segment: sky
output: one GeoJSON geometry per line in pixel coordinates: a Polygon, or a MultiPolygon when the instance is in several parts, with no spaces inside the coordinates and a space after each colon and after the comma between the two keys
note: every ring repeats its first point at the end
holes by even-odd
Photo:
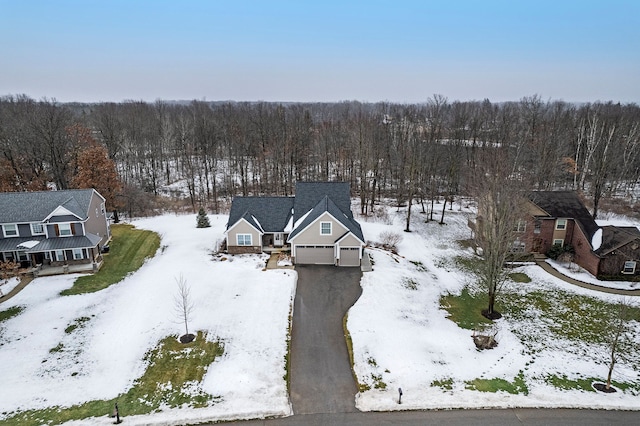
{"type": "Polygon", "coordinates": [[[368,102],[387,101],[405,103],[423,102],[437,93],[451,100],[473,100],[510,101],[537,94],[543,99],[573,102],[607,101],[640,103],[640,0],[506,0],[408,1],[396,0],[332,0],[314,1],[122,0],[0,0],[0,95],[25,94],[37,100],[45,97],[63,102],[89,102],[133,100],[205,100],[326,102],[348,100],[368,102]]]}

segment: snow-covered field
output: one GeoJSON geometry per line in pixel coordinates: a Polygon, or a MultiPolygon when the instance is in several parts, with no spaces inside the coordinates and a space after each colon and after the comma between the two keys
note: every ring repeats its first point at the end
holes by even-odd
{"type": "MultiPolygon", "coordinates": [[[[295,271],[263,271],[266,258],[262,256],[235,256],[227,261],[214,261],[210,253],[222,236],[227,217],[210,216],[212,228],[196,229],[195,215],[166,215],[132,222],[136,227],[153,230],[161,234],[161,250],[140,269],[121,282],[97,293],[62,297],[59,292],[70,287],[77,275],[37,278],[17,295],[0,306],[0,310],[22,305],[25,309],[17,316],[0,323],[0,365],[2,369],[2,385],[0,389],[0,413],[57,406],[69,406],[87,401],[113,398],[126,391],[145,370],[144,354],[166,336],[183,334],[184,328],[175,312],[174,299],[177,293],[176,278],[182,275],[190,287],[195,306],[189,331],[207,330],[209,339],[221,339],[226,353],[210,366],[200,386],[202,391],[222,399],[209,408],[167,410],[146,416],[126,417],[127,424],[177,423],[259,417],[290,414],[291,410],[284,379],[289,315],[294,296],[297,276],[295,271]],[[68,334],[64,330],[82,316],[90,319],[68,334]]],[[[78,422],[82,424],[111,424],[113,420],[105,417],[78,422]]]]}
{"type": "MultiPolygon", "coordinates": [[[[640,398],[632,391],[605,394],[575,390],[560,390],[543,379],[550,376],[566,376],[572,380],[591,377],[605,379],[607,352],[602,346],[571,342],[545,335],[545,321],[527,321],[506,316],[497,322],[499,346],[493,350],[477,351],[471,337],[472,331],[463,329],[447,318],[448,313],[440,307],[440,296],[450,293],[457,294],[473,280],[459,269],[451,259],[468,253],[455,242],[471,237],[466,222],[473,211],[456,206],[453,211],[446,211],[445,226],[435,222],[425,223],[423,215],[413,213],[412,233],[403,233],[405,212],[388,209],[393,225],[361,222],[366,238],[375,242],[382,231],[392,231],[403,236],[397,255],[378,249],[369,250],[374,263],[374,271],[364,274],[362,281],[363,294],[350,310],[347,325],[353,341],[355,369],[359,382],[372,388],[357,395],[357,407],[364,411],[449,408],[528,407],[565,407],[627,409],[640,409],[640,398]],[[478,379],[502,379],[515,384],[518,376],[524,381],[529,393],[484,392],[468,389],[468,382],[478,379]],[[533,339],[550,339],[536,345],[520,337],[530,332],[533,339]],[[398,388],[403,390],[402,405],[398,404],[398,388]]],[[[551,276],[535,265],[525,265],[514,271],[528,274],[533,282],[525,284],[510,283],[512,293],[536,291],[561,291],[616,302],[619,297],[574,287],[551,276]]],[[[615,367],[613,380],[639,383],[638,367],[620,362],[615,367]]],[[[635,340],[640,336],[640,325],[635,323],[635,340]]]]}
{"type": "MultiPolygon", "coordinates": [[[[71,286],[76,275],[37,278],[15,297],[0,305],[0,311],[17,305],[25,308],[19,315],[0,323],[0,362],[3,384],[0,388],[0,413],[77,404],[90,400],[110,399],[126,391],[145,370],[144,354],[167,336],[184,332],[174,311],[177,277],[184,276],[196,303],[189,329],[207,331],[210,339],[222,339],[226,353],[211,365],[200,386],[201,391],[222,398],[209,408],[163,409],[161,413],[125,418],[128,424],[164,424],[291,415],[291,409],[283,376],[289,313],[295,292],[297,274],[291,270],[264,271],[265,256],[234,256],[226,261],[212,260],[211,251],[221,239],[227,216],[210,216],[212,228],[195,229],[195,215],[168,215],[134,221],[135,226],[160,233],[162,249],[139,270],[119,283],[94,294],[61,297],[59,292],[71,286]],[[64,330],[82,317],[90,318],[69,334],[64,330]]],[[[455,265],[454,257],[467,254],[455,241],[470,238],[467,219],[474,211],[456,206],[453,211],[446,210],[445,225],[424,222],[424,216],[415,211],[411,234],[402,232],[405,212],[389,208],[390,221],[360,221],[367,240],[376,241],[381,232],[392,231],[403,236],[396,255],[374,248],[368,249],[374,262],[374,271],[362,274],[363,295],[349,312],[348,326],[353,342],[356,373],[360,382],[372,388],[356,396],[357,407],[363,411],[468,407],[572,407],[640,409],[640,398],[631,391],[608,394],[555,388],[542,379],[550,374],[574,379],[606,376],[606,354],[600,346],[553,340],[543,343],[533,352],[521,332],[545,333],[541,324],[507,316],[497,322],[499,346],[490,351],[476,352],[469,330],[459,328],[439,305],[442,294],[458,294],[472,279],[455,265]],[[518,375],[526,383],[528,394],[493,393],[467,389],[468,380],[501,378],[512,383],[518,375]],[[398,389],[403,389],[402,405],[397,405],[398,389]]],[[[616,302],[617,297],[574,287],[550,276],[535,265],[518,268],[534,281],[526,284],[512,284],[511,292],[560,291],[616,302]]],[[[621,362],[614,371],[614,381],[639,383],[638,368],[621,362]]],[[[105,416],[74,423],[81,424],[110,424],[113,420],[105,416]]],[[[640,334],[640,325],[636,324],[636,340],[640,334]]]]}

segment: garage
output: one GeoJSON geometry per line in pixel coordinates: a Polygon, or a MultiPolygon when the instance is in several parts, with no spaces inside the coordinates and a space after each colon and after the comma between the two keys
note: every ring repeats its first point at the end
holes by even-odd
{"type": "Polygon", "coordinates": [[[360,247],[342,247],[340,250],[340,254],[339,265],[342,266],[360,266],[360,247]]]}
{"type": "Polygon", "coordinates": [[[308,245],[297,245],[295,248],[295,264],[323,264],[334,265],[335,261],[334,250],[334,246],[308,245]]]}

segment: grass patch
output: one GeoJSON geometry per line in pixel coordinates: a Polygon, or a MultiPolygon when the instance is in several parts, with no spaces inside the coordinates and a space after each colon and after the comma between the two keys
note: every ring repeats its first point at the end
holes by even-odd
{"type": "Polygon", "coordinates": [[[83,327],[86,322],[90,321],[90,317],[82,317],[75,319],[74,322],[67,327],[65,329],[65,333],[68,334],[72,333],[74,330],[80,327],[83,327]]]}
{"type": "Polygon", "coordinates": [[[480,379],[480,378],[465,382],[467,389],[480,391],[481,392],[494,392],[503,391],[512,394],[521,394],[528,395],[528,389],[524,380],[524,377],[522,371],[515,377],[513,383],[506,380],[497,378],[491,379],[480,379]]]}
{"type": "Polygon", "coordinates": [[[59,344],[49,350],[49,354],[50,352],[51,354],[61,352],[64,346],[62,343],[59,343],[59,344]]]}
{"type": "Polygon", "coordinates": [[[145,355],[148,366],[143,376],[136,380],[129,391],[111,400],[92,401],[79,405],[66,408],[54,407],[42,410],[33,410],[17,413],[2,422],[6,424],[18,424],[28,426],[46,424],[50,425],[94,417],[103,417],[111,413],[117,401],[121,416],[139,415],[159,411],[164,407],[172,408],[184,406],[194,408],[200,408],[210,405],[219,399],[202,391],[198,385],[209,367],[217,357],[224,353],[224,346],[219,342],[207,341],[205,332],[198,332],[196,340],[188,344],[181,344],[176,336],[167,337],[145,355]]]}
{"type": "Polygon", "coordinates": [[[455,295],[449,294],[441,297],[439,305],[449,313],[448,318],[455,322],[459,327],[470,330],[486,328],[493,323],[481,314],[482,309],[485,309],[487,304],[485,298],[478,295],[471,294],[468,288],[464,288],[460,295],[455,295]]]}
{"type": "Polygon", "coordinates": [[[511,273],[510,275],[509,273],[509,278],[513,281],[517,283],[529,283],[532,281],[530,277],[524,273],[511,273]]]}
{"type": "Polygon", "coordinates": [[[109,254],[104,256],[104,263],[100,271],[95,274],[81,277],[76,280],[71,288],[61,292],[61,295],[69,295],[89,293],[99,291],[121,281],[129,274],[139,269],[147,258],[154,256],[160,245],[160,238],[158,234],[152,231],[135,229],[132,225],[124,224],[111,225],[112,237],[109,254]]]}
{"type": "Polygon", "coordinates": [[[410,290],[417,290],[418,288],[418,283],[414,280],[410,278],[404,277],[403,276],[402,283],[403,287],[410,290]]]}
{"type": "Polygon", "coordinates": [[[7,320],[19,314],[24,310],[24,306],[14,306],[12,307],[2,311],[0,311],[0,322],[6,321],[7,320]]]}
{"type": "MultiPolygon", "coordinates": [[[[606,377],[596,378],[590,377],[586,378],[568,379],[566,375],[561,376],[555,375],[548,375],[543,379],[546,383],[562,390],[580,390],[592,392],[597,392],[592,386],[593,383],[606,383],[606,377]]],[[[624,383],[612,380],[612,385],[623,391],[632,390],[637,395],[640,391],[640,383],[636,382],[632,383],[624,383]]]]}
{"type": "Polygon", "coordinates": [[[453,388],[453,384],[454,382],[452,378],[448,378],[446,379],[438,380],[434,380],[431,384],[432,387],[439,387],[445,390],[452,390],[453,388]]]}
{"type": "Polygon", "coordinates": [[[352,374],[357,385],[358,391],[363,392],[367,391],[371,389],[371,387],[365,383],[360,383],[354,369],[354,359],[352,338],[351,337],[347,327],[348,313],[343,317],[343,331],[348,352],[351,368],[352,374]]]}

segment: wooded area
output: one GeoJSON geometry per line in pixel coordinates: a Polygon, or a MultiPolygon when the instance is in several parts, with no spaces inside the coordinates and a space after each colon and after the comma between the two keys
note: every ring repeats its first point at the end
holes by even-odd
{"type": "Polygon", "coordinates": [[[640,109],[636,104],[594,103],[576,105],[559,101],[544,101],[538,96],[526,97],[517,102],[493,103],[489,101],[459,102],[435,95],[422,104],[362,103],[267,103],[131,101],[93,104],[61,104],[50,99],[37,101],[22,95],[0,97],[0,191],[44,190],[50,182],[62,190],[101,180],[112,208],[117,207],[136,215],[153,208],[155,195],[167,192],[167,185],[182,181],[187,189],[192,210],[205,206],[217,213],[233,195],[291,195],[296,181],[340,180],[350,182],[352,192],[360,197],[362,214],[370,212],[379,197],[391,197],[403,204],[418,201],[428,205],[430,201],[469,193],[484,171],[478,164],[484,158],[501,157],[511,169],[510,174],[532,189],[577,189],[590,198],[596,215],[601,198],[614,194],[629,194],[640,181],[640,109]],[[115,165],[120,184],[109,179],[109,163],[98,167],[101,154],[115,165]],[[95,164],[93,176],[86,178],[87,164],[95,164]]]}

